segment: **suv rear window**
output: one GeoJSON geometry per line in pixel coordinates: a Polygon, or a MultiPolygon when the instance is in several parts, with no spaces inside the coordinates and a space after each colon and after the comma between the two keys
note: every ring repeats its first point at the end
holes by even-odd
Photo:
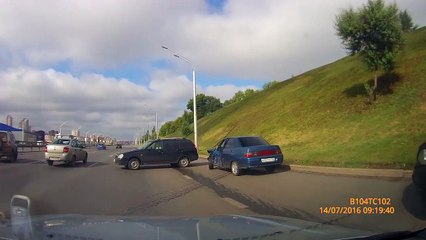
{"type": "Polygon", "coordinates": [[[195,148],[193,144],[190,140],[179,140],[179,144],[181,149],[186,149],[191,150],[195,148]]]}
{"type": "Polygon", "coordinates": [[[245,138],[240,138],[241,145],[244,147],[254,146],[263,145],[269,145],[269,143],[263,139],[259,137],[243,137],[245,138]]]}

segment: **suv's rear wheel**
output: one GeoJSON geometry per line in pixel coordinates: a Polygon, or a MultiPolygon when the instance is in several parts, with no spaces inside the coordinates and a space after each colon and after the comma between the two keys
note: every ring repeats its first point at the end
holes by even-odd
{"type": "Polygon", "coordinates": [[[86,164],[87,163],[88,155],[86,152],[84,159],[83,157],[83,164],[86,164]]]}
{"type": "Polygon", "coordinates": [[[47,160],[47,164],[50,166],[54,165],[53,164],[53,160],[47,160]]]}
{"type": "Polygon", "coordinates": [[[136,170],[140,168],[140,163],[138,159],[132,158],[132,160],[131,158],[127,164],[127,167],[132,170],[136,170]]]}
{"type": "Polygon", "coordinates": [[[211,162],[213,161],[209,161],[209,169],[213,169],[214,167],[213,163],[211,162]]]}
{"type": "Polygon", "coordinates": [[[13,160],[11,161],[16,162],[17,161],[18,153],[16,150],[14,153],[13,160]]]}
{"type": "Polygon", "coordinates": [[[180,159],[179,162],[179,166],[182,167],[187,167],[190,163],[189,159],[186,157],[184,157],[180,159]]]}

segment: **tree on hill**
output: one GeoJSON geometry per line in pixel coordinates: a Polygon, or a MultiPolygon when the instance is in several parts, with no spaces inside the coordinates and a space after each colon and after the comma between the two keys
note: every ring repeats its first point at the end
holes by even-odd
{"type": "Polygon", "coordinates": [[[404,32],[409,32],[417,29],[418,26],[413,24],[412,19],[412,18],[408,12],[406,11],[408,10],[403,10],[405,11],[400,11],[399,16],[401,23],[403,33],[404,32]]]}
{"type": "MultiPolygon", "coordinates": [[[[207,96],[203,94],[199,94],[196,96],[197,112],[197,119],[199,119],[223,107],[223,105],[218,98],[211,96],[207,96]]],[[[190,99],[188,103],[187,104],[187,109],[191,111],[193,111],[193,99],[190,99]]]]}
{"type": "Polygon", "coordinates": [[[337,33],[346,49],[353,55],[359,52],[367,67],[374,73],[374,86],[366,85],[370,103],[376,99],[376,93],[378,77],[378,71],[382,69],[389,72],[394,66],[395,58],[402,43],[402,29],[397,6],[394,3],[386,7],[383,0],[369,0],[367,4],[355,11],[351,8],[347,10],[343,10],[336,18],[335,26],[337,33]]]}
{"type": "Polygon", "coordinates": [[[256,90],[252,89],[247,89],[244,91],[240,91],[236,92],[232,98],[228,100],[227,99],[224,103],[225,107],[227,105],[241,101],[257,92],[256,90]]]}
{"type": "Polygon", "coordinates": [[[169,134],[173,133],[177,130],[176,127],[174,123],[174,121],[169,121],[165,123],[161,126],[159,134],[162,136],[167,136],[169,134]]]}
{"type": "Polygon", "coordinates": [[[264,84],[263,86],[263,90],[269,89],[270,88],[275,85],[279,83],[280,82],[275,80],[264,84]]]}

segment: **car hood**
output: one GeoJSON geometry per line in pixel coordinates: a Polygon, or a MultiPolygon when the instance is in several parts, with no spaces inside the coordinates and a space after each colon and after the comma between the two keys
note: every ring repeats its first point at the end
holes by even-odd
{"type": "MultiPolygon", "coordinates": [[[[120,216],[111,217],[79,215],[47,215],[31,217],[32,226],[31,239],[127,239],[149,239],[172,239],[176,240],[183,239],[256,239],[339,239],[373,235],[373,233],[365,231],[346,228],[338,226],[282,217],[229,215],[209,217],[183,217],[167,218],[159,217],[155,218],[120,216]]],[[[0,228],[0,237],[13,239],[12,230],[15,234],[17,229],[23,229],[18,226],[13,227],[9,224],[0,228]]],[[[21,233],[21,236],[29,235],[21,233]]]]}
{"type": "Polygon", "coordinates": [[[131,155],[138,154],[145,151],[144,149],[137,149],[129,151],[126,152],[122,152],[121,154],[126,155],[131,155]]]}

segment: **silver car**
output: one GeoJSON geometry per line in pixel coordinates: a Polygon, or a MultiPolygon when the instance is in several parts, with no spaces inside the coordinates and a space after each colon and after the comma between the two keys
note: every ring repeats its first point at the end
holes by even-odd
{"type": "Polygon", "coordinates": [[[68,139],[60,138],[53,141],[53,142],[45,147],[45,158],[49,166],[52,166],[54,162],[64,162],[70,165],[70,166],[74,166],[76,161],[81,161],[87,164],[88,154],[83,148],[79,141],[76,139],[68,139]]]}

